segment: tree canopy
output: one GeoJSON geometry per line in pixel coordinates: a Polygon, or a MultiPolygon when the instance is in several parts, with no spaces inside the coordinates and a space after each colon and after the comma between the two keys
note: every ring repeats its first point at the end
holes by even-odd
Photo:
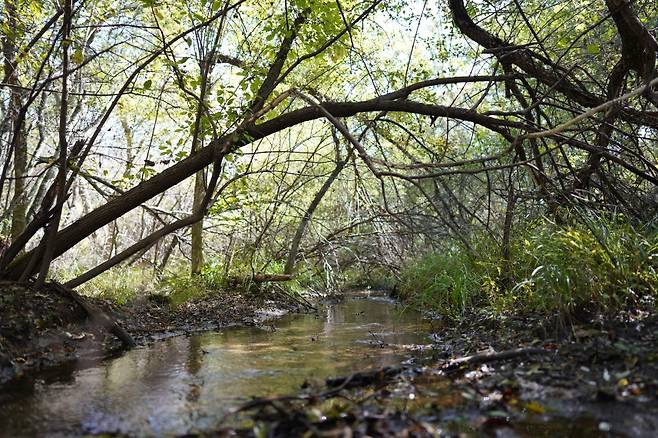
{"type": "MultiPolygon", "coordinates": [[[[460,246],[473,255],[481,251],[476,243],[485,236],[508,262],[515,224],[545,215],[558,222],[588,211],[622,214],[633,222],[652,223],[658,208],[656,153],[658,126],[658,75],[656,71],[658,13],[654,0],[528,1],[325,0],[73,1],[4,0],[1,23],[4,68],[0,91],[2,229],[3,243],[0,268],[3,279],[44,281],[53,265],[71,286],[78,286],[120,263],[146,261],[161,270],[174,257],[191,258],[193,264],[216,263],[228,272],[233,266],[247,266],[251,275],[291,276],[299,263],[326,274],[353,264],[397,270],[408,259],[429,250],[460,246]]],[[[506,282],[506,265],[501,266],[500,281],[506,282]]]]}

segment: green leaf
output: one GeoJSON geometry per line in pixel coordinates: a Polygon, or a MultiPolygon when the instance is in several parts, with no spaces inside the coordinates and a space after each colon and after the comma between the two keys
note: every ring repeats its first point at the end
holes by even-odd
{"type": "Polygon", "coordinates": [[[73,53],[71,56],[71,60],[76,64],[78,65],[82,64],[84,60],[84,56],[81,48],[77,48],[73,53]]]}
{"type": "Polygon", "coordinates": [[[153,80],[149,79],[144,82],[143,87],[145,90],[149,90],[151,88],[152,84],[152,81],[153,80]]]}

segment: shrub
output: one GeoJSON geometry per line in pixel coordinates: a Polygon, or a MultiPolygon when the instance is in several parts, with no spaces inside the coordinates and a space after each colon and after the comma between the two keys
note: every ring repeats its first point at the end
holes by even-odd
{"type": "Polygon", "coordinates": [[[185,274],[173,275],[162,280],[162,284],[166,291],[165,295],[169,298],[170,305],[175,308],[194,299],[202,298],[208,295],[209,291],[208,285],[202,275],[191,275],[188,273],[185,274]]]}
{"type": "Polygon", "coordinates": [[[155,292],[157,284],[157,276],[152,269],[135,266],[120,266],[105,272],[95,278],[84,284],[79,288],[80,292],[86,295],[107,299],[115,302],[120,305],[125,304],[140,296],[145,296],[155,292]]]}
{"type": "Polygon", "coordinates": [[[409,300],[423,308],[435,309],[446,317],[454,318],[461,316],[468,307],[481,302],[483,297],[483,279],[480,268],[470,256],[462,249],[456,249],[445,253],[430,253],[418,260],[411,263],[404,268],[401,274],[400,291],[401,298],[409,300]]]}

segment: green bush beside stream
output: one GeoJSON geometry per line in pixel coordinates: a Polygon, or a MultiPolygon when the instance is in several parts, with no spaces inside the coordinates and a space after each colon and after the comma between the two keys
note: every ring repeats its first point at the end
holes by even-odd
{"type": "Polygon", "coordinates": [[[637,229],[619,217],[612,219],[593,217],[574,221],[566,225],[559,225],[545,218],[516,226],[515,235],[510,244],[510,260],[507,264],[503,261],[501,248],[493,240],[482,236],[474,239],[476,255],[471,254],[462,247],[454,247],[430,253],[406,265],[402,271],[399,289],[401,297],[424,308],[435,310],[446,316],[457,319],[474,306],[519,313],[559,313],[570,316],[580,311],[595,312],[614,312],[632,305],[653,306],[658,285],[658,236],[655,230],[637,229]]]}

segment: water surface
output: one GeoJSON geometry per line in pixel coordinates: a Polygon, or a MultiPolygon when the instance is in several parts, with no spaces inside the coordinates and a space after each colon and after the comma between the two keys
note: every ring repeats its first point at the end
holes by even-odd
{"type": "Polygon", "coordinates": [[[75,435],[87,433],[123,433],[166,436],[217,429],[226,411],[253,397],[295,393],[305,381],[319,380],[332,376],[345,375],[358,370],[397,364],[413,355],[413,346],[429,343],[427,322],[417,313],[399,306],[384,298],[362,296],[347,299],[344,303],[322,306],[318,315],[288,315],[276,321],[268,328],[246,327],[185,337],[175,337],[133,350],[119,358],[101,363],[91,368],[63,372],[55,383],[38,382],[0,401],[0,429],[6,436],[75,435]]]}

